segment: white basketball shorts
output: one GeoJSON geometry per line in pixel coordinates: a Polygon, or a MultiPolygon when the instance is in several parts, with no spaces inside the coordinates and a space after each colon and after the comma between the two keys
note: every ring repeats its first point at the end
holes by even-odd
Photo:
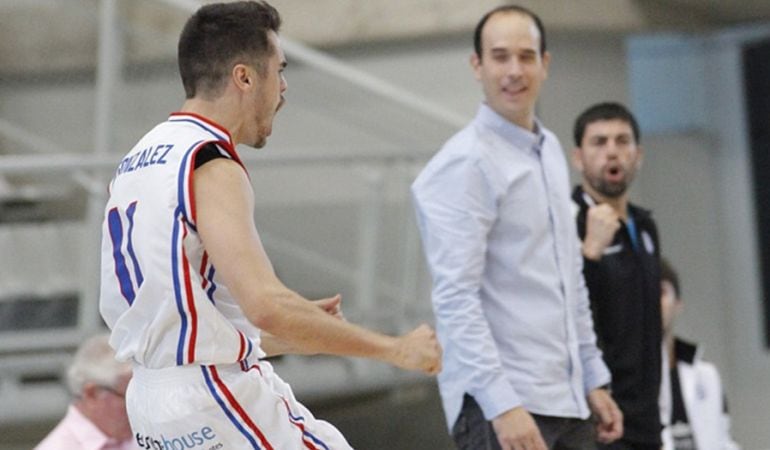
{"type": "Polygon", "coordinates": [[[207,450],[230,449],[288,450],[334,450],[351,448],[339,431],[329,423],[315,419],[311,413],[295,399],[290,387],[274,373],[269,363],[261,362],[248,368],[243,364],[208,366],[184,366],[161,369],[148,369],[136,365],[126,396],[127,410],[134,436],[140,448],[158,450],[207,450]]]}

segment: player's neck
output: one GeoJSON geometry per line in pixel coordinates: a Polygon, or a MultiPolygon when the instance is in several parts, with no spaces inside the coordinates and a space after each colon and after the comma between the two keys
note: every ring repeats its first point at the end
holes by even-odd
{"type": "Polygon", "coordinates": [[[233,109],[229,108],[222,104],[222,99],[213,100],[213,101],[197,98],[194,98],[185,100],[179,112],[195,114],[203,117],[225,128],[235,140],[234,131],[235,121],[233,120],[232,113],[233,109]]]}
{"type": "Polygon", "coordinates": [[[219,109],[215,102],[205,100],[196,98],[185,100],[180,110],[180,112],[196,114],[204,117],[218,123],[222,123],[221,114],[217,114],[219,109]]]}

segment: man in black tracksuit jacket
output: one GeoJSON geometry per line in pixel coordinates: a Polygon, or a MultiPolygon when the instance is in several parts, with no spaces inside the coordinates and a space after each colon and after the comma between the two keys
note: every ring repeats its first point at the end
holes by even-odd
{"type": "Polygon", "coordinates": [[[637,123],[627,108],[615,103],[602,103],[591,107],[578,117],[575,126],[575,147],[572,161],[582,175],[582,184],[576,187],[572,197],[577,207],[577,225],[584,258],[584,275],[589,291],[597,338],[612,376],[612,393],[624,415],[624,437],[619,441],[599,448],[617,450],[659,450],[661,443],[661,426],[658,402],[661,377],[661,367],[660,252],[656,226],[649,212],[629,203],[627,189],[641,163],[642,157],[637,123]]]}

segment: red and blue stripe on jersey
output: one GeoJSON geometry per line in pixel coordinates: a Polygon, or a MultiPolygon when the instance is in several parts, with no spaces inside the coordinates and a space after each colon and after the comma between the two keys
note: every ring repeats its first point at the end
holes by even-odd
{"type": "MultiPolygon", "coordinates": [[[[193,178],[195,155],[205,145],[214,144],[224,156],[233,160],[243,167],[243,165],[234,149],[229,133],[202,117],[184,113],[174,113],[168,121],[190,123],[208,132],[213,139],[197,141],[186,150],[179,168],[177,187],[177,208],[175,212],[172,240],[171,259],[175,299],[180,319],[180,328],[176,354],[176,365],[195,363],[196,357],[196,345],[198,329],[198,314],[193,293],[189,262],[184,243],[190,229],[196,231],[196,216],[194,196],[193,178]]],[[[206,291],[208,299],[213,303],[216,286],[213,282],[214,267],[207,263],[208,256],[204,253],[201,269],[204,288],[207,282],[211,284],[210,288],[206,291]]],[[[244,341],[243,335],[239,333],[242,342],[239,359],[243,357],[244,341]]]]}

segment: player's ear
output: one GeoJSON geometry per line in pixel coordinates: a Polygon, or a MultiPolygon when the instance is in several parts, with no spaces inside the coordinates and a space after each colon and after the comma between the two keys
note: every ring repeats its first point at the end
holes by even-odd
{"type": "Polygon", "coordinates": [[[233,67],[231,76],[235,85],[242,90],[246,90],[252,87],[254,82],[254,75],[248,66],[241,64],[237,64],[233,67]]]}

